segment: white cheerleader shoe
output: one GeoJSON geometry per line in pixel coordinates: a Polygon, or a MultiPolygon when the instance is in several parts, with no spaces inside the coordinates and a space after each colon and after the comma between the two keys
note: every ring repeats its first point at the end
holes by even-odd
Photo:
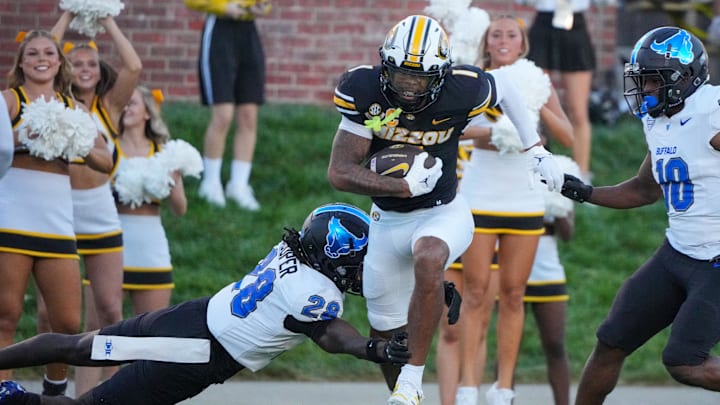
{"type": "Polygon", "coordinates": [[[248,185],[244,186],[239,186],[231,182],[229,182],[226,187],[225,194],[227,198],[234,201],[242,208],[251,211],[256,211],[260,210],[260,205],[254,195],[252,187],[248,185]]]}
{"type": "Polygon", "coordinates": [[[486,398],[488,405],[512,405],[512,401],[515,396],[513,389],[498,388],[496,381],[486,393],[486,398]]]}

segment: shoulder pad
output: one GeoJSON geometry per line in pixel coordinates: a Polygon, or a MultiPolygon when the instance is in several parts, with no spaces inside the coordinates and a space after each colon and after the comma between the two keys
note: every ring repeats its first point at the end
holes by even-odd
{"type": "Polygon", "coordinates": [[[345,115],[350,117],[359,115],[363,104],[374,98],[373,94],[379,91],[380,87],[379,76],[379,70],[377,66],[361,65],[350,69],[341,75],[334,92],[333,101],[338,111],[345,115]]]}

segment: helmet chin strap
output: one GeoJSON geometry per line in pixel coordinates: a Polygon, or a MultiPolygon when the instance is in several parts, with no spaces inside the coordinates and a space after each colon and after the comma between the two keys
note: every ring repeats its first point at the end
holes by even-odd
{"type": "Polygon", "coordinates": [[[648,110],[653,108],[657,106],[658,105],[658,101],[657,97],[653,96],[644,96],[643,98],[643,102],[638,113],[636,115],[640,118],[644,117],[648,112],[648,110]]]}

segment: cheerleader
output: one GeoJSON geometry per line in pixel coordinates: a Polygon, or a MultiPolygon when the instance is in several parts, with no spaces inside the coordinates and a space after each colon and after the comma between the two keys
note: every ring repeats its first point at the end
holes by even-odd
{"type": "Polygon", "coordinates": [[[112,181],[124,236],[124,266],[123,289],[129,292],[134,314],[138,314],[163,308],[169,305],[174,286],[169,245],[161,220],[161,204],[166,204],[174,215],[183,216],[187,210],[187,202],[182,179],[183,174],[199,177],[202,167],[202,159],[198,151],[185,142],[177,140],[169,141],[170,134],[160,114],[161,92],[152,92],[143,86],[138,86],[133,93],[122,116],[119,129],[120,135],[116,142],[116,153],[119,160],[117,172],[112,181]]]}
{"type": "MultiPolygon", "coordinates": [[[[456,404],[475,403],[482,378],[476,360],[484,348],[492,305],[484,305],[487,299],[494,299],[489,294],[492,262],[497,247],[499,289],[497,340],[498,378],[486,396],[490,405],[509,405],[514,397],[512,386],[524,323],[524,293],[540,237],[543,233],[544,201],[543,190],[548,188],[530,175],[527,154],[523,154],[517,131],[509,119],[498,110],[491,110],[486,114],[489,122],[495,122],[487,128],[473,127],[466,130],[466,135],[475,139],[473,152],[464,172],[459,193],[465,196],[472,210],[475,230],[472,243],[462,257],[464,284],[464,291],[461,312],[466,319],[461,328],[461,358],[472,360],[462,362],[460,384],[457,393],[456,404]]],[[[521,20],[504,15],[495,18],[485,32],[481,45],[482,68],[510,76],[523,78],[522,88],[526,105],[546,130],[565,146],[572,145],[572,127],[560,104],[549,78],[531,62],[523,58],[528,50],[527,34],[521,20]]]]}
{"type": "MultiPolygon", "coordinates": [[[[56,40],[49,32],[36,30],[18,35],[19,46],[8,80],[9,88],[2,92],[14,130],[14,153],[12,165],[0,182],[0,277],[3,281],[0,308],[0,347],[12,344],[23,307],[24,297],[30,276],[34,277],[38,291],[45,299],[50,326],[53,332],[77,333],[80,326],[80,277],[73,221],[69,161],[82,157],[84,164],[98,171],[108,173],[112,170],[112,157],[102,142],[94,123],[82,105],[76,106],[69,92],[70,67],[56,40]]],[[[67,366],[56,363],[47,367],[46,382],[58,382],[48,394],[60,395],[66,388],[67,366]]],[[[11,371],[2,371],[0,379],[11,377],[11,371]]]]}

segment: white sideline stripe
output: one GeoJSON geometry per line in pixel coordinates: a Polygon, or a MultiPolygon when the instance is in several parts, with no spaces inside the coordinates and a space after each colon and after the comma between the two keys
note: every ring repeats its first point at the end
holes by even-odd
{"type": "Polygon", "coordinates": [[[208,363],[210,358],[210,343],[209,339],[165,337],[134,337],[107,335],[96,335],[93,339],[91,360],[113,360],[117,361],[134,360],[149,360],[182,363],[208,363]]]}
{"type": "Polygon", "coordinates": [[[215,104],[212,82],[210,54],[210,48],[214,26],[216,22],[216,16],[211,14],[207,18],[203,28],[200,55],[200,68],[202,71],[201,77],[204,83],[203,87],[205,92],[205,95],[209,105],[215,104]]]}

